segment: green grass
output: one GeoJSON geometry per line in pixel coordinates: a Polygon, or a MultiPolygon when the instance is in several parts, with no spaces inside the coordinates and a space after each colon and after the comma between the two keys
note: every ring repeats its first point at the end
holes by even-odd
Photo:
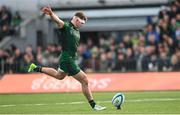
{"type": "Polygon", "coordinates": [[[84,96],[80,93],[61,93],[39,94],[1,94],[0,97],[0,114],[124,114],[122,113],[129,114],[180,114],[180,91],[156,91],[154,92],[123,92],[125,95],[125,102],[122,110],[116,110],[116,109],[111,103],[111,99],[116,92],[115,92],[93,93],[95,100],[101,105],[107,106],[107,110],[101,111],[95,111],[91,109],[84,96]]]}

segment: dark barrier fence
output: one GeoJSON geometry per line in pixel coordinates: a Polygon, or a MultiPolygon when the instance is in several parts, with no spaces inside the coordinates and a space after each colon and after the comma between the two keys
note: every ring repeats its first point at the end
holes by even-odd
{"type": "MultiPolygon", "coordinates": [[[[91,59],[87,59],[80,61],[78,61],[81,69],[87,72],[159,72],[166,71],[164,72],[171,71],[179,71],[180,69],[180,64],[178,63],[171,63],[170,59],[163,60],[159,59],[155,60],[151,60],[148,58],[140,59],[142,58],[136,59],[130,58],[132,59],[116,60],[107,60],[91,59]]],[[[0,72],[1,74],[12,73],[27,73],[28,67],[31,62],[26,62],[22,60],[17,61],[5,60],[7,61],[1,60],[0,63],[0,72]]],[[[46,64],[48,65],[43,65],[46,66],[55,68],[58,68],[58,60],[57,62],[46,64]]],[[[38,62],[34,62],[37,63],[38,65],[38,62]]],[[[41,65],[40,63],[39,65],[41,65]]]]}

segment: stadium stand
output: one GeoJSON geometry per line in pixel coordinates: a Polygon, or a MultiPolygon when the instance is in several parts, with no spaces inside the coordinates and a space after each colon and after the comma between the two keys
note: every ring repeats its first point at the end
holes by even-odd
{"type": "Polygon", "coordinates": [[[7,36],[11,36],[17,34],[18,34],[19,30],[19,26],[22,21],[22,18],[18,11],[17,11],[14,13],[12,13],[12,12],[8,7],[3,5],[4,6],[0,6],[0,41],[7,36]]]}

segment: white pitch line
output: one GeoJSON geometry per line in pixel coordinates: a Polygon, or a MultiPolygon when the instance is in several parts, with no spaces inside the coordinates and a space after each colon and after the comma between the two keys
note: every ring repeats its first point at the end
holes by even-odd
{"type": "MultiPolygon", "coordinates": [[[[30,104],[10,104],[0,105],[1,108],[6,107],[22,106],[39,106],[54,105],[72,105],[81,104],[88,103],[84,101],[80,101],[78,102],[74,102],[60,103],[44,103],[30,104]]],[[[132,100],[134,99],[130,100],[125,100],[126,103],[141,102],[155,102],[170,101],[180,101],[180,98],[154,98],[150,99],[136,99],[132,100]]],[[[111,101],[97,101],[97,103],[111,103],[111,101]]]]}
{"type": "Polygon", "coordinates": [[[10,107],[15,106],[17,105],[0,105],[0,107],[10,107]]]}
{"type": "Polygon", "coordinates": [[[179,101],[180,99],[180,98],[156,98],[152,99],[144,99],[130,100],[125,101],[128,102],[151,102],[149,101],[153,102],[166,101],[179,101]]]}

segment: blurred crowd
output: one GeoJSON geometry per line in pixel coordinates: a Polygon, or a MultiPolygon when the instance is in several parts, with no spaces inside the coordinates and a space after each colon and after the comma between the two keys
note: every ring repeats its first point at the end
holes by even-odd
{"type": "Polygon", "coordinates": [[[18,34],[19,30],[19,25],[22,21],[22,18],[18,11],[14,12],[14,13],[6,6],[0,6],[0,42],[5,36],[18,34]]]}
{"type": "MultiPolygon", "coordinates": [[[[103,33],[99,33],[98,38],[86,38],[86,41],[81,42],[78,49],[79,55],[77,62],[84,71],[89,72],[131,72],[144,71],[142,72],[151,71],[180,71],[180,2],[177,0],[166,6],[162,6],[162,8],[157,17],[155,21],[152,17],[147,17],[147,24],[142,31],[127,33],[122,36],[117,33],[119,32],[103,33]]],[[[39,46],[34,52],[30,44],[26,47],[24,52],[20,51],[16,46],[12,45],[10,49],[0,49],[0,64],[4,63],[5,66],[1,66],[0,70],[4,70],[5,73],[20,73],[27,72],[27,68],[30,63],[33,62],[43,66],[47,66],[57,68],[59,61],[59,57],[58,57],[61,52],[61,45],[50,44],[44,48],[39,46]]],[[[85,39],[84,37],[80,39],[85,39]]]]}

